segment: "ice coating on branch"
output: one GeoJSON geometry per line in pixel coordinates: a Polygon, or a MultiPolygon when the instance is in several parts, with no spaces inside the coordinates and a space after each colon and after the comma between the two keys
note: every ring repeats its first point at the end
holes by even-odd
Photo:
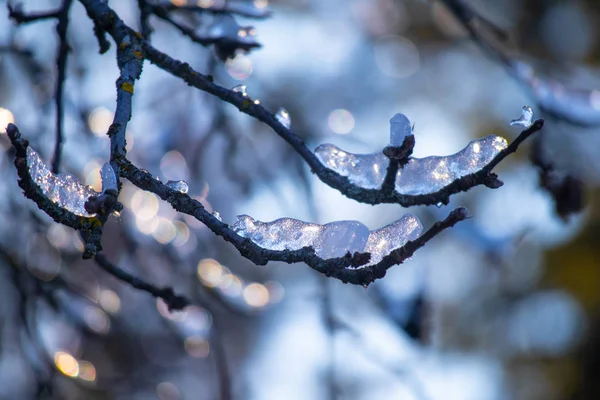
{"type": "Polygon", "coordinates": [[[527,129],[528,128],[533,124],[533,112],[532,108],[528,106],[524,106],[523,108],[522,106],[521,114],[520,118],[511,120],[510,125],[513,126],[518,125],[523,127],[527,129]]]}
{"type": "Polygon", "coordinates": [[[276,111],[275,117],[278,121],[279,122],[288,129],[290,128],[291,124],[291,118],[289,113],[285,108],[281,107],[276,111]]]}
{"type": "Polygon", "coordinates": [[[372,265],[380,262],[383,257],[387,255],[393,250],[402,247],[409,241],[417,239],[421,234],[423,230],[423,226],[418,218],[411,214],[405,214],[399,220],[380,229],[371,231],[366,245],[364,251],[371,253],[371,259],[368,265],[372,265]]]}
{"type": "Polygon", "coordinates": [[[30,145],[27,149],[27,164],[29,168],[29,173],[32,179],[47,198],[62,208],[79,216],[90,217],[94,215],[86,211],[84,205],[90,196],[98,196],[99,194],[90,187],[82,184],[73,176],[65,173],[53,174],[35,150],[30,145]]]}
{"type": "Polygon", "coordinates": [[[400,146],[403,144],[404,138],[412,134],[412,126],[410,120],[403,114],[399,113],[390,118],[390,146],[400,146]]]}
{"type": "Polygon", "coordinates": [[[356,252],[362,252],[366,244],[369,237],[369,230],[365,225],[358,221],[336,221],[324,225],[314,244],[314,248],[317,255],[324,259],[342,257],[347,253],[353,254],[356,252]]]}
{"type": "MultiPolygon", "coordinates": [[[[398,193],[406,195],[421,195],[437,192],[455,180],[478,171],[486,165],[503,149],[507,147],[507,143],[504,138],[492,135],[483,138],[471,141],[464,149],[452,155],[444,156],[431,156],[423,158],[410,158],[407,164],[402,168],[398,170],[395,183],[395,189],[398,193]]],[[[315,149],[315,154],[324,166],[349,179],[354,185],[367,189],[380,189],[385,177],[389,160],[383,153],[377,153],[360,155],[347,152],[332,144],[323,144],[315,149]]]]}
{"type": "Polygon", "coordinates": [[[411,214],[406,214],[399,220],[378,230],[371,231],[363,224],[358,221],[337,221],[322,225],[304,222],[299,220],[288,218],[283,218],[270,222],[264,222],[258,221],[247,215],[240,215],[231,228],[239,235],[248,238],[257,245],[267,250],[298,250],[311,245],[319,257],[326,259],[341,257],[347,253],[362,252],[371,252],[371,259],[369,265],[379,262],[382,258],[393,250],[403,246],[407,241],[416,239],[422,232],[422,225],[418,218],[411,214]]]}
{"type": "Polygon", "coordinates": [[[180,180],[179,181],[175,181],[169,180],[165,185],[171,189],[172,189],[184,194],[188,193],[189,188],[188,184],[184,181],[180,180]]]}
{"type": "Polygon", "coordinates": [[[326,167],[337,172],[340,175],[348,177],[351,182],[355,185],[367,189],[379,189],[384,180],[389,160],[383,153],[365,154],[355,154],[347,152],[332,144],[322,144],[315,149],[315,153],[320,162],[326,167]]]}
{"type": "Polygon", "coordinates": [[[232,229],[239,235],[250,239],[259,246],[271,250],[298,250],[304,247],[313,245],[316,239],[320,234],[322,227],[321,225],[308,223],[298,220],[289,218],[283,218],[267,223],[258,221],[247,215],[240,215],[232,226],[232,229]]]}
{"type": "Polygon", "coordinates": [[[105,192],[108,190],[113,190],[118,192],[118,188],[117,179],[115,172],[110,163],[105,163],[101,169],[100,172],[102,184],[102,191],[105,192]]]}

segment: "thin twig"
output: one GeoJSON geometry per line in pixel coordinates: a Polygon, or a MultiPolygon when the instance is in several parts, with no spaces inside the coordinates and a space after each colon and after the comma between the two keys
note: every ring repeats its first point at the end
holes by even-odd
{"type": "Polygon", "coordinates": [[[127,272],[108,261],[105,255],[101,253],[97,253],[94,257],[94,259],[101,268],[118,279],[128,284],[132,287],[146,292],[157,298],[164,300],[170,311],[176,310],[180,310],[191,304],[189,300],[183,296],[175,294],[173,288],[169,287],[160,288],[141,279],[127,272]]]}
{"type": "Polygon", "coordinates": [[[50,19],[59,18],[62,10],[47,11],[43,12],[26,14],[19,8],[12,7],[9,3],[8,8],[9,14],[9,18],[13,20],[19,24],[23,24],[45,20],[50,19]]]}
{"type": "Polygon", "coordinates": [[[58,19],[58,23],[56,28],[58,35],[59,41],[57,59],[56,63],[57,67],[57,79],[55,91],[56,125],[56,138],[52,168],[52,173],[58,173],[60,168],[63,138],[64,103],[63,99],[64,87],[66,76],[67,61],[69,50],[69,45],[67,39],[67,33],[69,21],[69,13],[73,0],[63,0],[58,19]]]}

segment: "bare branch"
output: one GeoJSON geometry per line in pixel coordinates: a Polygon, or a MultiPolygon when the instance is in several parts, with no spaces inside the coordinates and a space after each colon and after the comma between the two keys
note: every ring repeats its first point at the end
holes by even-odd
{"type": "MultiPolygon", "coordinates": [[[[140,40],[143,51],[142,57],[194,87],[211,94],[235,106],[242,112],[268,125],[283,139],[290,144],[305,161],[322,182],[339,191],[346,196],[357,201],[368,204],[395,203],[407,207],[417,205],[447,204],[451,195],[468,190],[479,185],[485,185],[491,188],[496,188],[500,186],[495,175],[490,170],[506,157],[510,153],[502,152],[492,161],[492,167],[484,169],[477,173],[469,175],[457,180],[435,193],[420,195],[405,195],[394,192],[372,189],[365,189],[352,184],[349,179],[325,167],[296,134],[278,121],[274,114],[268,111],[261,104],[256,104],[243,94],[223,87],[215,83],[212,77],[197,72],[186,63],[181,62],[159,51],[146,41],[140,40]]],[[[111,34],[118,44],[125,36],[135,36],[135,32],[131,30],[107,4],[90,0],[81,0],[94,22],[111,34]]],[[[523,138],[541,129],[544,121],[538,120],[527,132],[523,138]]],[[[516,139],[516,144],[511,147],[516,149],[522,140],[516,139]]],[[[123,148],[120,154],[125,154],[123,148]]]]}
{"type": "Polygon", "coordinates": [[[186,297],[175,294],[173,288],[169,287],[160,288],[132,275],[108,261],[105,255],[101,253],[97,253],[94,257],[94,259],[101,268],[118,279],[128,284],[132,287],[146,292],[157,298],[163,299],[171,311],[180,310],[191,304],[191,303],[186,297]]]}
{"type": "Polygon", "coordinates": [[[177,6],[171,3],[162,6],[168,11],[188,11],[200,13],[204,13],[208,12],[214,14],[236,14],[243,17],[261,19],[269,17],[271,14],[271,10],[257,8],[251,9],[247,8],[237,7],[230,2],[225,1],[206,7],[187,5],[177,6]]]}
{"type": "Polygon", "coordinates": [[[53,173],[58,173],[60,167],[63,136],[64,103],[63,99],[64,85],[66,78],[67,59],[69,50],[69,46],[67,40],[67,32],[69,20],[69,13],[73,0],[63,0],[63,2],[58,17],[58,23],[56,28],[59,40],[57,60],[56,62],[57,68],[57,79],[55,93],[56,121],[56,138],[52,170],[53,173]]]}
{"type": "Polygon", "coordinates": [[[51,11],[36,13],[25,14],[22,10],[20,6],[16,7],[8,4],[9,18],[13,20],[18,24],[26,24],[31,22],[35,22],[50,19],[59,18],[61,14],[62,9],[51,11]]]}

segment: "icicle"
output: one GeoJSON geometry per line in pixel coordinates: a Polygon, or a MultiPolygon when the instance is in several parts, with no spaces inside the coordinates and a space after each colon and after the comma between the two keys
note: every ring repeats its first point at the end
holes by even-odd
{"type": "Polygon", "coordinates": [[[47,198],[61,207],[79,216],[90,217],[94,215],[89,213],[85,210],[84,203],[91,197],[100,195],[90,187],[82,184],[74,176],[65,173],[53,174],[35,150],[30,145],[27,149],[27,162],[31,178],[47,198]]]}
{"type": "MultiPolygon", "coordinates": [[[[507,141],[499,136],[491,135],[484,138],[472,141],[462,150],[455,154],[447,156],[433,156],[422,158],[410,158],[409,162],[397,173],[395,185],[395,189],[398,193],[408,195],[418,195],[435,193],[455,180],[478,171],[486,165],[503,149],[507,147],[507,141]]],[[[341,175],[349,178],[350,182],[357,186],[367,189],[380,189],[383,182],[389,162],[388,158],[381,153],[359,155],[346,152],[332,144],[322,144],[314,152],[323,165],[341,175]]]]}
{"type": "Polygon", "coordinates": [[[101,169],[100,172],[102,184],[102,192],[106,192],[108,190],[113,190],[116,192],[118,192],[117,178],[115,172],[110,163],[105,163],[101,169]]]}
{"type": "Polygon", "coordinates": [[[404,138],[412,134],[413,131],[410,120],[404,115],[399,113],[390,118],[390,146],[400,146],[403,144],[404,138]]]}
{"type": "Polygon", "coordinates": [[[275,117],[282,125],[288,129],[290,128],[291,124],[291,118],[289,113],[285,108],[281,107],[276,111],[275,117]]]}
{"type": "Polygon", "coordinates": [[[533,111],[531,107],[527,106],[523,106],[521,111],[521,115],[520,118],[511,120],[510,125],[513,126],[518,125],[523,127],[527,129],[528,128],[533,124],[533,111]]]}
{"type": "Polygon", "coordinates": [[[172,189],[184,194],[188,193],[189,188],[188,184],[184,181],[183,180],[175,181],[169,180],[165,185],[171,189],[172,189]]]}

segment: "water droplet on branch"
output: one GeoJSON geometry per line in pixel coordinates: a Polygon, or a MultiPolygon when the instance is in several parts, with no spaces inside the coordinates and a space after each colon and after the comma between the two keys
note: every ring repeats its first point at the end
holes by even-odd
{"type": "Polygon", "coordinates": [[[184,181],[181,180],[177,181],[168,181],[165,185],[171,189],[175,190],[181,193],[187,194],[189,189],[189,188],[188,184],[184,181]]]}
{"type": "Polygon", "coordinates": [[[285,127],[289,129],[291,125],[291,118],[289,113],[285,108],[281,107],[276,111],[275,117],[278,121],[280,123],[285,127]]]}

